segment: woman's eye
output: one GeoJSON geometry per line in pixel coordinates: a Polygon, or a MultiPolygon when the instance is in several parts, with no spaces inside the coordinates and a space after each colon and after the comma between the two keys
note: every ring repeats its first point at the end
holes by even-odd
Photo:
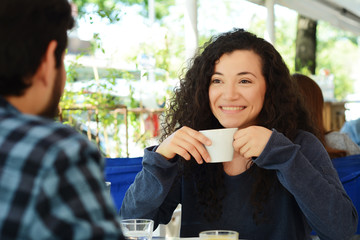
{"type": "Polygon", "coordinates": [[[222,81],[218,79],[213,79],[212,78],[211,83],[220,83],[222,81]]]}
{"type": "Polygon", "coordinates": [[[242,79],[238,82],[242,84],[250,83],[250,81],[246,79],[242,79]]]}

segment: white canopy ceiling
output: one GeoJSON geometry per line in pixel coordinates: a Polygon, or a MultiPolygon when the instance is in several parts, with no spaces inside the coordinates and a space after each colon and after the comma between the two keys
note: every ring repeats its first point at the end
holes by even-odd
{"type": "MultiPolygon", "coordinates": [[[[360,0],[273,0],[275,4],[278,4],[296,11],[300,14],[306,16],[315,20],[321,20],[326,21],[338,28],[349,31],[353,32],[355,34],[360,36],[360,0]]],[[[254,3],[265,6],[267,0],[248,0],[254,3]]]]}

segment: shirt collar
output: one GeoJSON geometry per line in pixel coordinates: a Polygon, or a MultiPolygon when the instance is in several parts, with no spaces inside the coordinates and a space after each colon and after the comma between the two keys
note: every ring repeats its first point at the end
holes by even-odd
{"type": "Polygon", "coordinates": [[[1,96],[0,97],[0,108],[2,108],[12,113],[20,113],[19,110],[18,110],[5,99],[1,96]]]}

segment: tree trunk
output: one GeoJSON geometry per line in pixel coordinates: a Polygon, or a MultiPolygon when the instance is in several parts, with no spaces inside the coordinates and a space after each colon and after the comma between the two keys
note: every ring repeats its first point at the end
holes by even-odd
{"type": "Polygon", "coordinates": [[[306,69],[313,74],[315,74],[316,64],[316,32],[317,22],[311,19],[301,15],[298,15],[297,28],[296,46],[295,67],[296,72],[302,72],[306,69]]]}

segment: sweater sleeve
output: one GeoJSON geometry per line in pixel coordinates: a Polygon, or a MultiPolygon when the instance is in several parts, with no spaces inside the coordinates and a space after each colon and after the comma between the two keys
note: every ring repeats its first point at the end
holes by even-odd
{"type": "Polygon", "coordinates": [[[322,145],[315,136],[307,132],[300,131],[294,142],[292,142],[282,134],[274,130],[271,137],[264,150],[261,154],[254,162],[261,168],[275,170],[278,178],[282,185],[293,195],[306,218],[308,222],[317,233],[321,239],[348,239],[355,233],[357,226],[358,216],[355,208],[345,191],[326,151],[322,145]]]}
{"type": "Polygon", "coordinates": [[[171,217],[180,200],[180,182],[177,177],[178,173],[178,166],[176,161],[168,161],[159,154],[153,151],[155,149],[151,147],[144,150],[143,168],[137,175],[134,181],[127,191],[123,200],[120,212],[121,217],[125,219],[134,218],[145,218],[154,220],[154,229],[160,224],[167,224],[171,219],[171,217]]]}

